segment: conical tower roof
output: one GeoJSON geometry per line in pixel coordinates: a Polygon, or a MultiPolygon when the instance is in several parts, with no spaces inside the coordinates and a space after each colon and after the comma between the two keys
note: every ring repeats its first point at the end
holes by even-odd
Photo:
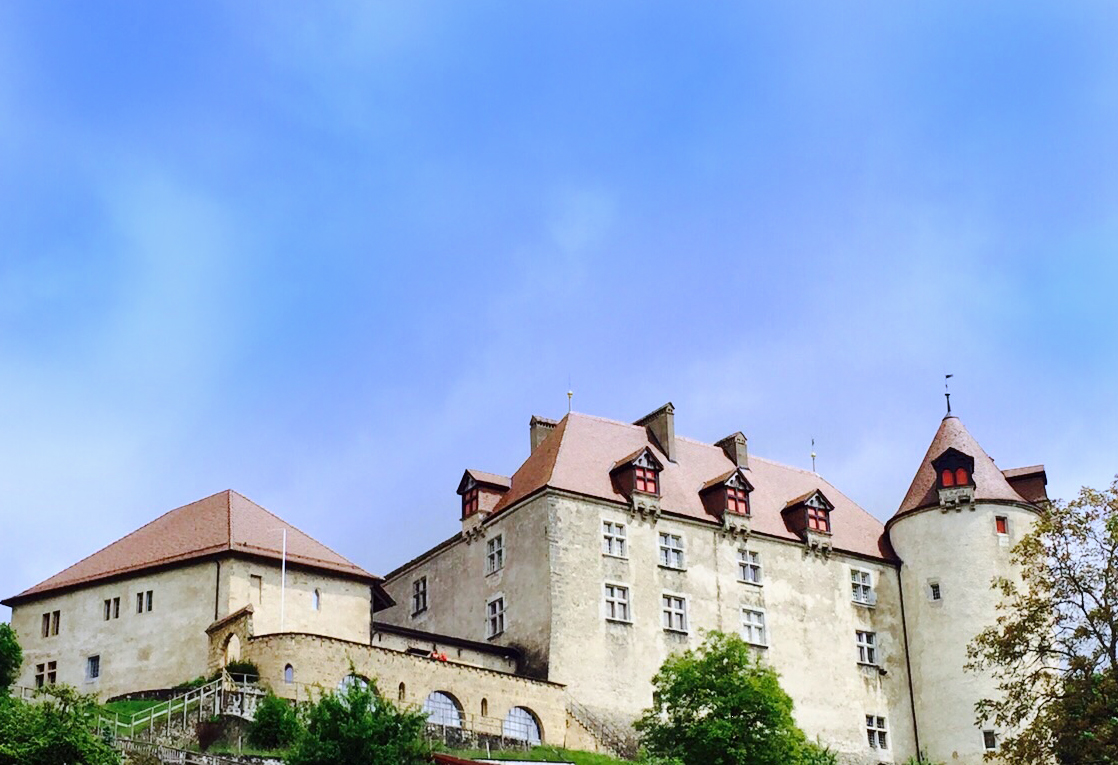
{"type": "Polygon", "coordinates": [[[956,415],[948,414],[942,421],[913,480],[907,493],[893,519],[926,507],[938,506],[939,502],[936,472],[932,463],[950,447],[974,459],[973,479],[975,486],[974,497],[976,501],[995,501],[1031,504],[1010,485],[1003,473],[971,435],[956,415]]]}

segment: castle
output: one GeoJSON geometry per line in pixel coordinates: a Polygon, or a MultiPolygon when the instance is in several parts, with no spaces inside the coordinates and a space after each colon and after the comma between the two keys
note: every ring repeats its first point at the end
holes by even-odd
{"type": "Polygon", "coordinates": [[[651,678],[667,655],[699,644],[704,630],[736,631],[779,673],[801,726],[853,763],[893,763],[922,751],[934,760],[978,765],[1004,732],[975,722],[974,703],[995,692],[991,678],[963,671],[966,643],[994,618],[993,576],[1016,576],[1008,553],[1047,500],[1043,466],[1000,470],[953,414],[943,419],[896,514],[883,525],[816,473],[751,456],[742,432],[709,445],[675,435],[674,409],[670,403],[631,424],[572,412],[559,421],[531,418],[531,454],[510,478],[468,469],[460,481],[461,530],[383,578],[372,575],[234,492],[224,492],[175,510],[7,602],[25,651],[23,685],[68,682],[106,697],[143,688],[166,687],[243,657],[256,663],[264,680],[282,695],[304,699],[313,689],[375,677],[380,692],[423,707],[437,724],[588,749],[617,748],[614,738],[651,700],[651,678]]]}

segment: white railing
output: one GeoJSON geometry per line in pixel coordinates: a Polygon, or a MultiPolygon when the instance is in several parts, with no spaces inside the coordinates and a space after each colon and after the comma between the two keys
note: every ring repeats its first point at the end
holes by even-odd
{"type": "Polygon", "coordinates": [[[188,690],[166,701],[131,715],[99,713],[97,724],[98,733],[109,732],[116,738],[132,739],[137,732],[152,731],[160,722],[169,726],[181,721],[184,730],[191,717],[200,721],[204,715],[232,714],[251,718],[255,710],[255,697],[260,692],[251,685],[249,676],[233,676],[223,671],[220,677],[202,686],[188,690]],[[245,703],[248,696],[252,697],[251,703],[245,703]]]}

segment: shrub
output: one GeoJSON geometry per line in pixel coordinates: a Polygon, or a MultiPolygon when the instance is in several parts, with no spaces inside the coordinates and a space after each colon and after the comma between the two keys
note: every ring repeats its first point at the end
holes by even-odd
{"type": "Polygon", "coordinates": [[[254,720],[248,732],[249,741],[253,746],[268,750],[285,749],[294,744],[301,730],[301,726],[296,709],[286,701],[269,692],[260,702],[257,707],[254,720]]]}
{"type": "Polygon", "coordinates": [[[230,674],[236,676],[245,675],[248,682],[254,682],[259,679],[259,671],[256,665],[249,661],[234,661],[229,663],[225,666],[225,670],[230,674]]]}

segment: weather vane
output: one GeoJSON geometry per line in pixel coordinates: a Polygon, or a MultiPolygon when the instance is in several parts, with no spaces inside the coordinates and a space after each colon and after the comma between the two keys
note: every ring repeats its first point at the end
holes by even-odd
{"type": "Polygon", "coordinates": [[[812,469],[812,473],[816,472],[816,462],[815,441],[813,437],[811,440],[812,452],[811,450],[812,469]]]}
{"type": "Polygon", "coordinates": [[[948,381],[953,377],[953,374],[945,374],[945,394],[947,406],[947,414],[950,415],[951,413],[950,394],[948,381]]]}
{"type": "Polygon", "coordinates": [[[572,409],[573,390],[571,384],[571,379],[569,375],[567,397],[568,395],[568,413],[570,413],[572,409]]]}

